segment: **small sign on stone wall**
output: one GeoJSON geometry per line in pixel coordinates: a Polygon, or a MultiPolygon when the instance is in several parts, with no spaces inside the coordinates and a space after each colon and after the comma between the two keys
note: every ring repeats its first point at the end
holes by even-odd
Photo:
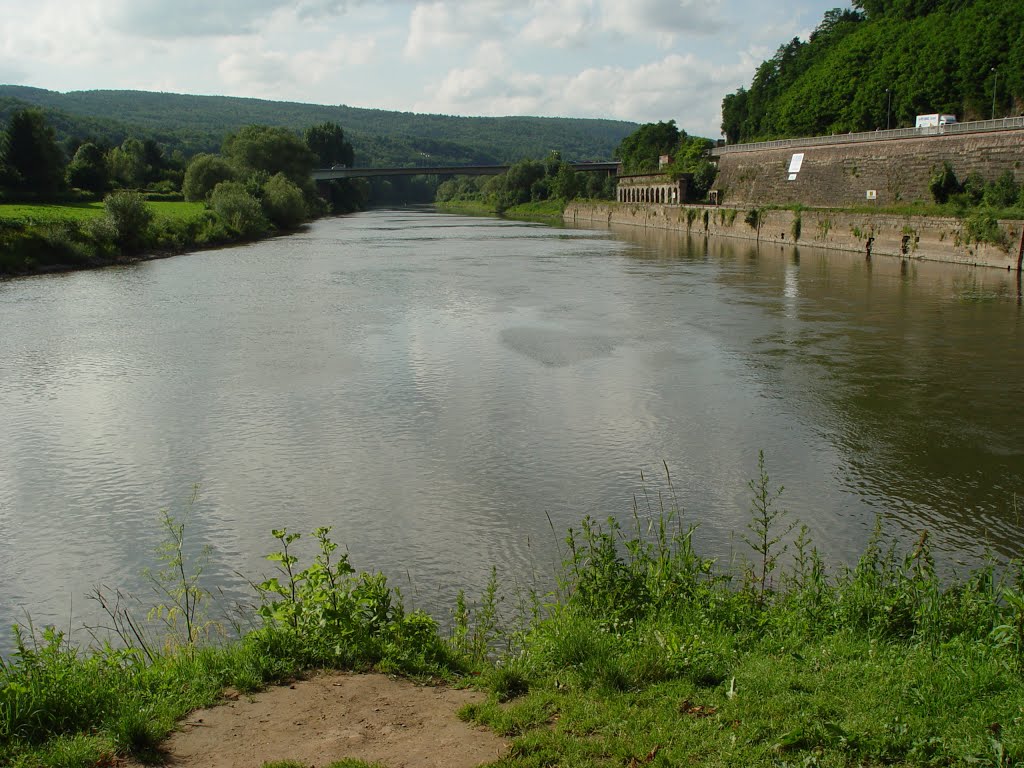
{"type": "Polygon", "coordinates": [[[792,155],[788,171],[791,174],[796,174],[800,172],[804,158],[804,153],[796,153],[792,155]]]}
{"type": "Polygon", "coordinates": [[[876,190],[870,189],[866,191],[866,200],[877,200],[877,194],[876,190]]]}

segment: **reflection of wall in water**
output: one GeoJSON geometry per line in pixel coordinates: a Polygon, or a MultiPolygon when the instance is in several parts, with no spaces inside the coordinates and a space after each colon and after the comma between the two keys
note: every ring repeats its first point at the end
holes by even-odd
{"type": "Polygon", "coordinates": [[[1008,250],[986,243],[967,242],[961,220],[953,218],[846,213],[823,210],[765,210],[728,207],[603,203],[569,203],[564,214],[565,220],[574,223],[620,224],[654,230],[679,230],[697,236],[713,235],[757,241],[764,244],[809,245],[876,256],[894,256],[916,260],[930,260],[1011,269],[1017,269],[1024,222],[1011,220],[998,222],[1010,246],[1008,250]]]}

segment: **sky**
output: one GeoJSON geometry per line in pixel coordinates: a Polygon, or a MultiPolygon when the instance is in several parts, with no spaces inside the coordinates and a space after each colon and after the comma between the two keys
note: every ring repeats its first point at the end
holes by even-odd
{"type": "Polygon", "coordinates": [[[416,112],[474,116],[526,115],[615,118],[641,123],[672,119],[690,134],[719,138],[721,97],[749,84],[757,65],[792,37],[806,38],[830,7],[849,7],[848,0],[523,0],[193,0],[0,0],[0,83],[27,85],[55,90],[126,89],[236,96],[416,112]]]}

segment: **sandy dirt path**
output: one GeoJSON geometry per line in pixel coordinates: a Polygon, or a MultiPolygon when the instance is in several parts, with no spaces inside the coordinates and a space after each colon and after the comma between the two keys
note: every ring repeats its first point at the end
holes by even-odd
{"type": "Polygon", "coordinates": [[[218,706],[193,712],[163,745],[172,768],[259,768],[267,761],[291,759],[316,768],[346,757],[381,763],[389,768],[424,768],[443,765],[448,768],[472,768],[498,759],[507,752],[508,744],[491,732],[460,721],[454,713],[465,703],[483,699],[480,693],[446,688],[419,686],[383,675],[324,674],[248,696],[240,695],[218,706]]]}

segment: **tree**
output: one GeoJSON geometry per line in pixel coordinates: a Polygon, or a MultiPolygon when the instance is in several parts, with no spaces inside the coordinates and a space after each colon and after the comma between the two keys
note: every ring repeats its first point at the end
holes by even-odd
{"type": "Polygon", "coordinates": [[[147,169],[144,144],[136,138],[128,138],[118,147],[113,149],[108,153],[107,162],[111,178],[123,187],[135,189],[145,186],[147,175],[147,169]]]}
{"type": "Polygon", "coordinates": [[[307,219],[307,210],[302,191],[282,173],[278,173],[265,182],[262,188],[262,208],[268,219],[276,226],[282,229],[293,229],[307,219]]]}
{"type": "Polygon", "coordinates": [[[109,178],[106,160],[103,151],[95,143],[87,142],[80,145],[66,171],[66,179],[69,186],[77,188],[100,195],[108,188],[109,178]]]}
{"type": "Polygon", "coordinates": [[[13,113],[3,137],[3,163],[8,169],[8,185],[15,196],[41,200],[54,200],[64,188],[65,159],[57,143],[54,130],[48,125],[42,112],[35,109],[27,109],[13,113]]]}
{"type": "Polygon", "coordinates": [[[241,173],[244,178],[255,171],[265,171],[270,177],[281,172],[302,189],[311,188],[311,171],[319,159],[301,138],[284,128],[253,125],[245,127],[227,137],[223,144],[222,153],[241,173]]]}
{"type": "Polygon", "coordinates": [[[340,125],[330,122],[326,122],[309,128],[305,132],[304,137],[307,147],[313,152],[317,159],[319,167],[332,167],[336,165],[352,166],[354,162],[354,151],[351,143],[345,139],[343,130],[340,125]]]}
{"type": "Polygon", "coordinates": [[[232,181],[224,181],[216,185],[210,196],[210,205],[214,212],[231,230],[245,237],[255,237],[267,231],[268,223],[263,213],[260,201],[247,192],[244,184],[232,181]]]}
{"type": "Polygon", "coordinates": [[[506,173],[492,177],[485,182],[484,191],[485,195],[491,199],[499,214],[511,206],[531,201],[534,184],[545,177],[545,166],[540,162],[533,160],[524,160],[512,165],[506,173]]]}
{"type": "Polygon", "coordinates": [[[732,144],[740,142],[744,122],[748,119],[747,96],[747,91],[741,87],[734,93],[728,94],[723,98],[721,131],[725,135],[727,143],[732,144]]]}
{"type": "Polygon", "coordinates": [[[692,200],[704,200],[717,175],[717,166],[709,160],[709,152],[714,143],[710,140],[702,137],[690,136],[681,133],[680,143],[674,153],[673,161],[666,170],[672,177],[677,179],[684,175],[691,177],[687,192],[688,198],[692,200]]]}
{"type": "Polygon", "coordinates": [[[672,153],[680,142],[680,132],[677,128],[674,119],[667,122],[650,123],[643,125],[631,134],[623,139],[613,155],[621,160],[626,174],[637,174],[657,172],[660,156],[672,153]]]}
{"type": "Polygon", "coordinates": [[[215,187],[221,182],[235,180],[236,172],[233,166],[225,159],[217,155],[201,153],[195,156],[187,166],[182,185],[182,191],[186,200],[193,202],[199,202],[207,200],[215,187]]]}
{"type": "Polygon", "coordinates": [[[563,200],[568,201],[572,200],[579,196],[582,186],[579,176],[568,163],[562,163],[551,182],[551,192],[553,197],[563,200]]]}

